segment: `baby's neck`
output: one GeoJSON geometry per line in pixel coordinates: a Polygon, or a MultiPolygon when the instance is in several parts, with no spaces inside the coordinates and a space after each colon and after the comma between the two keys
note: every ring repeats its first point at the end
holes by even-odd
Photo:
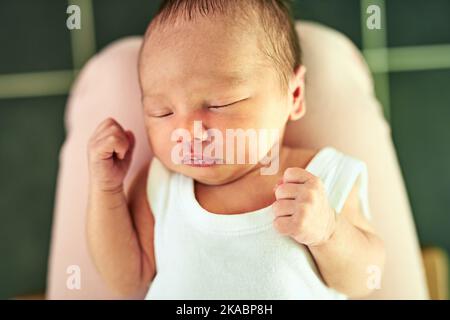
{"type": "Polygon", "coordinates": [[[306,167],[316,152],[311,150],[294,149],[284,146],[280,148],[279,159],[279,169],[274,175],[261,175],[259,168],[253,169],[241,177],[231,182],[224,185],[207,185],[195,182],[195,191],[197,200],[201,206],[209,212],[221,214],[240,214],[257,210],[271,205],[275,200],[274,187],[283,176],[285,170],[290,167],[306,167]],[[228,199],[233,199],[233,201],[223,201],[228,199]]]}

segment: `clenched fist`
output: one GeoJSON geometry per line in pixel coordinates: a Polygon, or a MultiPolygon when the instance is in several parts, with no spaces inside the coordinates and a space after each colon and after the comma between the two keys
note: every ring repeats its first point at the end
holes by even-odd
{"type": "Polygon", "coordinates": [[[120,190],[123,186],[123,182],[130,166],[133,151],[135,143],[135,138],[131,131],[125,131],[120,124],[110,117],[99,125],[92,136],[89,141],[88,148],[89,171],[90,177],[90,186],[97,190],[114,192],[120,190]]]}
{"type": "Polygon", "coordinates": [[[282,181],[278,183],[275,189],[275,194],[276,200],[273,205],[273,210],[275,217],[273,222],[275,229],[283,235],[289,235],[298,242],[307,246],[317,246],[327,241],[332,235],[334,231],[336,222],[335,212],[329,204],[324,187],[320,179],[303,169],[299,168],[288,168],[284,173],[282,181]]]}

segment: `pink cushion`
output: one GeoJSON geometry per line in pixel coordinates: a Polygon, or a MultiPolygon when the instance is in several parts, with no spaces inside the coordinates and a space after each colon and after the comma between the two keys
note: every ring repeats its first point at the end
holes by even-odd
{"type": "MultiPolygon", "coordinates": [[[[387,266],[380,290],[375,291],[371,298],[394,299],[422,299],[428,297],[424,277],[417,238],[408,202],[388,126],[382,116],[379,104],[373,95],[373,85],[367,68],[359,53],[348,39],[335,31],[316,24],[304,22],[297,24],[304,50],[304,57],[307,68],[307,113],[304,119],[288,126],[285,142],[290,145],[315,148],[331,145],[368,163],[370,200],[374,224],[385,242],[387,249],[387,266]]],[[[95,269],[88,253],[85,237],[85,211],[87,195],[87,172],[86,149],[87,140],[99,122],[109,116],[114,117],[127,128],[133,129],[137,140],[136,151],[131,169],[126,181],[127,185],[138,169],[151,155],[144,131],[138,83],[136,62],[141,39],[137,37],[117,41],[91,59],[83,69],[71,93],[66,114],[67,138],[61,151],[48,278],[47,298],[52,299],[98,299],[119,298],[104,283],[95,269]],[[69,275],[66,270],[73,265],[79,266],[81,273],[81,290],[69,289],[66,284],[69,275]]],[[[131,298],[143,298],[143,294],[131,298]]]]}

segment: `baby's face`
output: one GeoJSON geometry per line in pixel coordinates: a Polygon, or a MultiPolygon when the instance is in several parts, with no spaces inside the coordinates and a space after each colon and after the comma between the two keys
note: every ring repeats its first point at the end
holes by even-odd
{"type": "MultiPolygon", "coordinates": [[[[154,153],[169,169],[191,177],[203,183],[217,185],[232,181],[258,167],[259,163],[249,163],[250,153],[248,139],[245,151],[246,164],[218,164],[203,166],[175,163],[172,152],[177,143],[188,143],[188,139],[172,139],[176,129],[186,129],[191,133],[192,141],[201,139],[203,132],[194,131],[194,121],[200,121],[205,129],[214,129],[223,134],[223,157],[226,153],[226,129],[251,129],[257,132],[261,129],[271,130],[277,129],[281,140],[292,106],[288,90],[282,92],[279,77],[271,63],[261,52],[256,33],[240,30],[238,26],[230,26],[224,18],[215,17],[212,19],[202,18],[189,22],[178,22],[173,25],[158,26],[149,36],[142,52],[140,72],[145,120],[149,142],[154,153]]],[[[272,138],[264,147],[260,142],[259,154],[267,153],[275,142],[272,138]]],[[[205,148],[212,141],[204,141],[199,143],[205,148]]],[[[236,154],[238,145],[235,143],[236,154]]]]}

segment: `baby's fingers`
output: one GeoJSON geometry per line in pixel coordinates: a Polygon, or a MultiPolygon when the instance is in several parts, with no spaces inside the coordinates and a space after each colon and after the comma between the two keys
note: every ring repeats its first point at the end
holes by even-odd
{"type": "Polygon", "coordinates": [[[102,136],[106,129],[116,126],[120,128],[121,128],[120,124],[114,119],[110,117],[101,122],[97,127],[94,132],[92,136],[98,138],[102,136]]]}
{"type": "Polygon", "coordinates": [[[134,148],[135,144],[135,137],[132,131],[131,130],[127,130],[126,132],[125,130],[126,137],[127,135],[128,140],[130,143],[130,149],[134,148]]]}
{"type": "Polygon", "coordinates": [[[99,140],[100,140],[108,136],[114,135],[123,136],[128,139],[126,132],[123,127],[119,124],[115,122],[111,124],[106,126],[100,131],[98,133],[95,137],[94,139],[99,140]]]}
{"type": "Polygon", "coordinates": [[[284,184],[285,183],[297,183],[302,184],[314,181],[317,179],[314,175],[310,173],[306,170],[301,168],[296,167],[292,167],[285,170],[283,177],[284,184]]]}
{"type": "Polygon", "coordinates": [[[129,144],[127,152],[126,150],[126,154],[125,159],[127,160],[131,160],[131,157],[133,153],[134,147],[135,149],[136,140],[132,131],[128,130],[124,132],[125,133],[127,137],[129,144]]]}
{"type": "Polygon", "coordinates": [[[282,235],[290,236],[294,234],[295,234],[295,225],[293,221],[293,217],[291,216],[280,216],[282,217],[278,217],[273,221],[273,225],[276,230],[282,235]]]}
{"type": "Polygon", "coordinates": [[[115,153],[119,159],[123,160],[130,146],[130,143],[128,139],[125,134],[115,134],[113,135],[109,135],[99,140],[97,144],[96,152],[101,160],[110,159],[115,153]]]}
{"type": "Polygon", "coordinates": [[[300,191],[301,185],[293,183],[284,183],[279,185],[278,185],[275,190],[275,196],[277,200],[282,199],[296,199],[298,194],[300,191]]]}
{"type": "Polygon", "coordinates": [[[290,200],[282,199],[283,200],[278,200],[273,203],[272,205],[272,209],[275,217],[290,216],[295,214],[297,206],[296,207],[296,203],[294,200],[290,200]]]}

